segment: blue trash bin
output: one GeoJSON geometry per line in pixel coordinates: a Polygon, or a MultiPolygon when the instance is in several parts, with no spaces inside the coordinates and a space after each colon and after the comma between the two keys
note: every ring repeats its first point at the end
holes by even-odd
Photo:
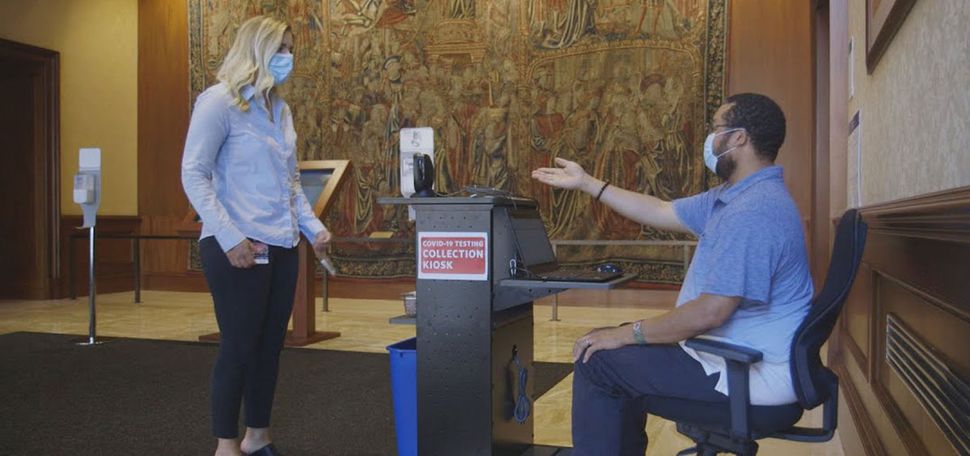
{"type": "Polygon", "coordinates": [[[398,454],[400,456],[417,456],[417,411],[416,364],[416,337],[398,342],[387,347],[390,357],[390,368],[393,404],[398,454]]]}

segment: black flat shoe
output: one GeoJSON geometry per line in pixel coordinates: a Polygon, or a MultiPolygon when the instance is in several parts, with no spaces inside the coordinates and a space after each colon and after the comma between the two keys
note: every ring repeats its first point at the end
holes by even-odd
{"type": "Polygon", "coordinates": [[[276,448],[273,444],[269,444],[249,454],[249,456],[283,456],[276,448]]]}

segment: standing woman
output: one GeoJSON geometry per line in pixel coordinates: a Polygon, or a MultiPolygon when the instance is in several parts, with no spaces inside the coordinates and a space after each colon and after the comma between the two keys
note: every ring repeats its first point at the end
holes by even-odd
{"type": "Polygon", "coordinates": [[[331,236],[313,212],[301,188],[295,155],[296,136],[289,107],[276,90],[287,78],[293,66],[293,37],[287,24],[271,17],[256,16],[243,23],[218,73],[219,82],[199,95],[188,130],[182,165],[183,189],[203,222],[200,251],[206,279],[213,298],[221,339],[219,354],[211,376],[211,403],[214,435],[218,438],[217,456],[246,454],[268,456],[279,454],[271,442],[269,424],[282,345],[293,302],[296,281],[300,232],[313,241],[314,251],[322,255],[331,236]],[[238,424],[241,402],[245,404],[246,436],[238,442],[238,424]]]}

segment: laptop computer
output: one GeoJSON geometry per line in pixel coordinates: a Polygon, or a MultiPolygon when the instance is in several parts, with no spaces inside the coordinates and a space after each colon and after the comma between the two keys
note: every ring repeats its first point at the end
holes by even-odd
{"type": "Polygon", "coordinates": [[[508,210],[512,234],[518,257],[512,267],[514,277],[529,280],[583,282],[606,282],[621,276],[623,272],[602,272],[590,270],[581,270],[561,269],[556,258],[540,215],[535,208],[514,208],[508,210]]]}

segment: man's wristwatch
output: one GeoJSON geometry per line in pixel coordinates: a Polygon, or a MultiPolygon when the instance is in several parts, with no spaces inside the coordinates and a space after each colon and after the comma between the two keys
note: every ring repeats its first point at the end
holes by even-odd
{"type": "Polygon", "coordinates": [[[633,323],[633,335],[635,340],[637,344],[643,345],[647,343],[644,337],[642,330],[642,320],[639,320],[633,323]]]}

